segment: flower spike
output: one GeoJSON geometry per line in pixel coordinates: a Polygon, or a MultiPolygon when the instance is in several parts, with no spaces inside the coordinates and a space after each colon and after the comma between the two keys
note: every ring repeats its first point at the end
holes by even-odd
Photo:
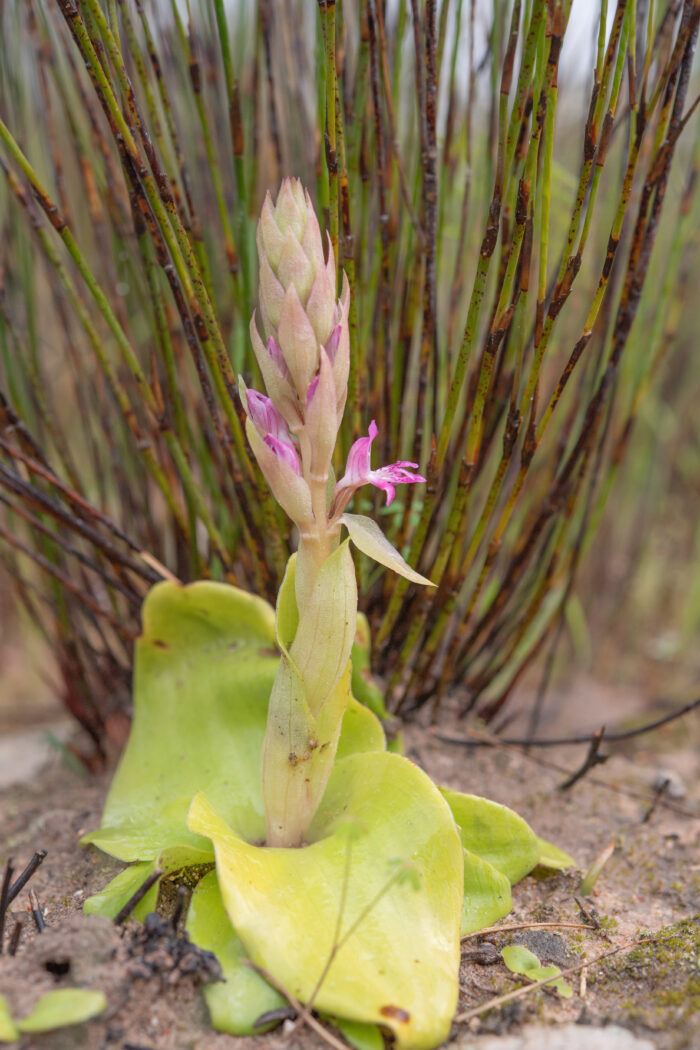
{"type": "Polygon", "coordinates": [[[343,272],[338,297],[335,257],[329,236],[325,242],[310,199],[299,180],[284,179],[275,204],[267,194],[257,231],[260,271],[259,331],[254,313],[250,327],[251,341],[268,396],[239,384],[246,415],[246,433],[254,455],[276,501],[298,527],[297,551],[289,562],[278,604],[278,640],[283,655],[270,697],[262,766],[262,784],[268,846],[298,846],[303,844],[332,770],[343,715],[350,697],[350,657],[356,628],[357,590],[349,543],[413,583],[431,586],[431,581],[412,569],[372,520],[344,511],[357,488],[369,482],[385,492],[387,505],[393,502],[396,485],[424,481],[414,462],[402,461],[371,470],[371,448],[378,431],[373,419],[368,434],[351,445],[345,474],[330,495],[333,456],[347,396],[350,361],[350,283],[343,272]],[[341,543],[341,529],[346,528],[350,537],[341,543]]]}

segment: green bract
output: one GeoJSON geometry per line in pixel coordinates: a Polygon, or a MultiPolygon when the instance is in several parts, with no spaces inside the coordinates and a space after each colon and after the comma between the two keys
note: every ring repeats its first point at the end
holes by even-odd
{"type": "MultiPolygon", "coordinates": [[[[106,802],[102,828],[83,838],[124,861],[136,861],[86,904],[87,911],[113,917],[156,867],[170,879],[186,868],[203,875],[194,893],[186,928],[194,942],[218,956],[226,980],[204,990],[214,1026],[235,1035],[254,1032],[257,1018],[282,1004],[282,997],[245,963],[250,957],[293,994],[339,1022],[349,1036],[372,1046],[374,1024],[393,1030],[400,1048],[436,1047],[447,1035],[456,1002],[460,936],[508,914],[511,884],[537,865],[563,866],[571,859],[540,840],[522,819],[504,807],[473,796],[437,790],[426,775],[405,758],[387,752],[380,720],[351,696],[345,714],[330,779],[303,849],[266,848],[260,770],[270,697],[283,653],[297,636],[298,616],[293,596],[294,566],[291,562],[276,614],[268,604],[228,585],[203,582],[183,587],[166,581],[152,590],[143,608],[143,633],[136,645],[133,728],[106,802]]],[[[368,637],[364,632],[353,653],[353,677],[366,670],[368,637]]],[[[156,887],[137,910],[137,917],[155,906],[156,887]]]]}

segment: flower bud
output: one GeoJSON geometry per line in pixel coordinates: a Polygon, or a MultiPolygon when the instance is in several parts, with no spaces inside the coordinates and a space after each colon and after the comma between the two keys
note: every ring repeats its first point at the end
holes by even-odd
{"type": "Polygon", "coordinates": [[[276,500],[291,519],[301,527],[313,518],[310,492],[307,482],[299,474],[298,456],[292,446],[282,442],[272,434],[261,436],[250,417],[246,421],[246,433],[249,443],[276,500]]]}
{"type": "Polygon", "coordinates": [[[310,199],[298,179],[284,179],[275,205],[268,193],[263,206],[257,232],[260,267],[260,313],[265,341],[274,340],[286,367],[271,371],[271,355],[265,351],[263,340],[251,329],[254,347],[268,392],[293,429],[299,425],[290,418],[290,395],[295,402],[299,420],[304,421],[309,386],[318,375],[321,363],[321,348],[326,347],[333,366],[336,398],[336,423],[340,422],[339,411],[345,403],[349,363],[349,344],[348,323],[349,289],[345,278],[341,300],[336,299],[336,268],[330,240],[327,245],[329,259],[325,259],[323,237],[310,199]]]}

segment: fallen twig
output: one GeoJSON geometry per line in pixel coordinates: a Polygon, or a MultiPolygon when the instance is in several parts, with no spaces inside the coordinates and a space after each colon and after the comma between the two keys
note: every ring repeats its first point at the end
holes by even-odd
{"type": "Polygon", "coordinates": [[[16,953],[24,926],[24,918],[20,917],[15,922],[10,938],[8,952],[9,956],[14,956],[16,953]]]}
{"type": "MultiPolygon", "coordinates": [[[[592,737],[590,733],[576,735],[567,737],[526,739],[527,738],[501,738],[491,734],[485,734],[477,730],[466,729],[467,736],[461,737],[435,732],[437,738],[445,742],[473,746],[496,746],[496,742],[505,745],[517,747],[537,747],[570,746],[591,743],[592,737]]],[[[636,737],[661,727],[689,713],[700,706],[700,696],[681,708],[665,716],[630,730],[606,733],[606,742],[618,742],[636,737]]]]}
{"type": "Polygon", "coordinates": [[[13,869],[13,863],[10,857],[6,863],[2,884],[0,891],[0,954],[2,954],[3,948],[5,920],[7,912],[10,881],[12,877],[13,869]]]}
{"type": "Polygon", "coordinates": [[[241,961],[256,972],[269,984],[284,997],[295,1011],[298,1017],[317,1033],[327,1044],[337,1050],[348,1050],[347,1045],[336,1037],[302,1004],[281,984],[277,981],[275,977],[262,967],[247,958],[241,961]]]}
{"type": "Polygon", "coordinates": [[[45,924],[42,910],[39,899],[36,893],[33,889],[29,889],[29,897],[31,909],[31,913],[38,933],[41,934],[45,928],[45,924]]]}
{"type": "Polygon", "coordinates": [[[667,777],[661,782],[655,790],[654,796],[646,812],[639,823],[643,824],[648,823],[670,785],[670,779],[667,777]]]}
{"type": "Polygon", "coordinates": [[[579,923],[557,922],[535,922],[533,923],[517,923],[502,925],[497,924],[465,935],[461,938],[462,942],[472,938],[479,937],[492,933],[507,932],[539,928],[561,928],[588,929],[594,931],[599,927],[592,925],[579,923]]]}
{"type": "MultiPolygon", "coordinates": [[[[530,754],[527,749],[527,742],[513,743],[501,739],[485,731],[470,729],[468,737],[458,737],[432,730],[432,735],[442,742],[460,746],[486,746],[506,750],[518,755],[540,767],[560,773],[568,774],[569,770],[558,763],[530,754]]],[[[589,782],[605,789],[624,796],[640,800],[648,804],[654,799],[649,794],[608,781],[591,775],[589,782]]],[[[700,814],[680,805],[673,801],[662,796],[657,802],[658,805],[684,816],[698,820],[700,814]]],[[[580,740],[568,740],[569,743],[589,742],[590,737],[580,740]]],[[[606,736],[607,741],[621,738],[618,736],[606,736]]],[[[531,742],[537,747],[538,741],[531,742]]],[[[566,740],[554,742],[566,743],[566,740]]]]}
{"type": "Polygon", "coordinates": [[[33,876],[47,855],[47,851],[42,849],[37,851],[21,873],[9,888],[7,903],[8,905],[12,903],[27,883],[33,876]]]}
{"type": "Polygon", "coordinates": [[[594,907],[587,907],[578,896],[574,895],[574,900],[583,917],[589,922],[596,931],[604,932],[596,911],[594,907]]]}
{"type": "Polygon", "coordinates": [[[163,876],[163,870],[155,869],[129,899],[115,917],[113,921],[115,925],[119,925],[126,921],[136,907],[155,883],[163,876]]]}
{"type": "Polygon", "coordinates": [[[605,763],[608,759],[609,755],[602,755],[599,751],[605,731],[604,726],[593,734],[586,756],[582,765],[556,788],[560,791],[566,791],[584,777],[586,773],[597,765],[605,763]]]}

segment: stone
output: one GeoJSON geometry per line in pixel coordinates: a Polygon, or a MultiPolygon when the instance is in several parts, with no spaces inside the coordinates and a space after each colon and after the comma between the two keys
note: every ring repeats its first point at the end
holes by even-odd
{"type": "Polygon", "coordinates": [[[547,1026],[539,1025],[527,1026],[517,1033],[500,1036],[475,1036],[470,1032],[462,1033],[447,1045],[449,1050],[527,1050],[656,1050],[652,1042],[638,1037],[628,1030],[616,1025],[597,1028],[568,1022],[567,1024],[547,1026]]]}

